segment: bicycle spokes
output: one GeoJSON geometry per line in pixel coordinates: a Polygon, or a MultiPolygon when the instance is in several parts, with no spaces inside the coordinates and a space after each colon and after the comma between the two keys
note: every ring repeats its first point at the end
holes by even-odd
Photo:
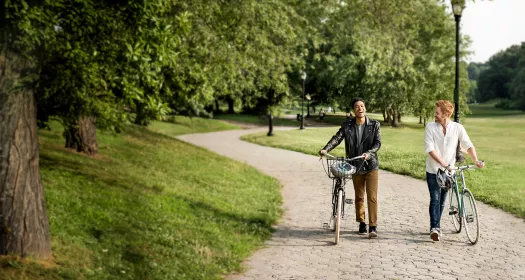
{"type": "Polygon", "coordinates": [[[464,195],[465,219],[465,227],[467,235],[469,240],[472,244],[476,244],[479,238],[480,232],[479,224],[479,220],[476,203],[473,195],[469,190],[465,190],[464,195]]]}

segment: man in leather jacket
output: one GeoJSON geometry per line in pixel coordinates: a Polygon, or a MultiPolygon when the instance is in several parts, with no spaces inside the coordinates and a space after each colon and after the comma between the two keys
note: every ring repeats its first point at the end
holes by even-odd
{"type": "Polygon", "coordinates": [[[369,237],[377,237],[377,201],[378,179],[378,171],[379,163],[377,153],[381,146],[380,125],[378,121],[370,119],[366,116],[366,107],[363,99],[359,98],[355,98],[352,102],[355,118],[345,120],[342,124],[339,130],[319,153],[322,155],[330,151],[339,145],[344,138],[345,142],[346,157],[351,158],[361,155],[365,156],[366,162],[362,159],[357,160],[351,163],[359,169],[353,176],[353,181],[355,197],[356,221],[360,223],[359,228],[359,234],[366,234],[367,230],[364,202],[365,191],[366,189],[369,220],[369,237]]]}

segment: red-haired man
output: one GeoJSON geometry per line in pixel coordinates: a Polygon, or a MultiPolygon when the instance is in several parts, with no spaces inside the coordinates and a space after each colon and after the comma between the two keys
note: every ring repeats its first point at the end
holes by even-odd
{"type": "Polygon", "coordinates": [[[430,196],[429,214],[430,216],[430,236],[433,241],[439,241],[441,236],[440,221],[445,204],[448,190],[440,188],[437,182],[436,175],[439,168],[447,168],[455,165],[456,159],[456,149],[459,142],[479,168],[483,167],[483,162],[478,160],[475,148],[472,143],[465,129],[460,123],[452,122],[450,118],[455,107],[448,100],[440,100],[435,103],[435,122],[428,123],[425,129],[425,153],[427,154],[426,165],[426,178],[430,196]]]}

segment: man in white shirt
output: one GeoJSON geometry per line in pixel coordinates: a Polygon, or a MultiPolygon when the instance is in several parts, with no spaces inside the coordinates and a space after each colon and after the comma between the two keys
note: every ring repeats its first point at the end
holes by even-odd
{"type": "Polygon", "coordinates": [[[455,165],[456,159],[456,150],[458,143],[467,151],[471,158],[479,168],[483,168],[483,162],[478,160],[475,148],[470,140],[464,127],[460,124],[449,120],[455,107],[447,100],[440,100],[436,102],[435,115],[435,122],[428,123],[425,129],[425,153],[427,154],[426,165],[426,176],[430,197],[429,213],[430,217],[430,236],[433,241],[439,241],[441,233],[440,226],[440,220],[445,205],[447,194],[447,190],[439,188],[436,178],[436,174],[439,168],[448,168],[455,165]]]}

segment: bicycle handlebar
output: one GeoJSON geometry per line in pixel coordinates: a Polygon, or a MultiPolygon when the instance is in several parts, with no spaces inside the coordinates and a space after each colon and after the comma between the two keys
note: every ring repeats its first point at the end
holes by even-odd
{"type": "MultiPolygon", "coordinates": [[[[351,161],[362,158],[365,158],[365,156],[361,155],[362,156],[358,156],[353,158],[346,159],[341,157],[340,159],[347,161],[351,161]]],[[[323,154],[329,157],[334,159],[338,159],[338,157],[336,157],[328,153],[323,154]]]]}
{"type": "MultiPolygon", "coordinates": [[[[478,168],[480,168],[476,166],[478,165],[463,165],[465,166],[461,166],[455,167],[457,166],[450,167],[450,170],[458,170],[460,171],[473,169],[478,168]]],[[[484,165],[484,161],[480,161],[483,162],[484,165]]]]}

